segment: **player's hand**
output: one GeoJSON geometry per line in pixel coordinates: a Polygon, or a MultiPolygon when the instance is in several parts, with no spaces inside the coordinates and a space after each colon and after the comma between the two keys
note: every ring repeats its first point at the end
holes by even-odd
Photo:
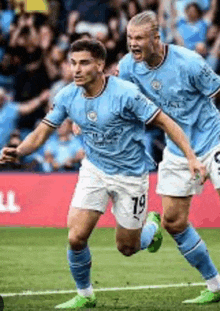
{"type": "Polygon", "coordinates": [[[189,165],[190,171],[193,177],[193,179],[197,179],[199,175],[201,185],[205,183],[207,172],[206,174],[206,169],[205,165],[204,165],[199,161],[195,158],[196,159],[190,160],[188,161],[189,165]]]}
{"type": "Polygon", "coordinates": [[[19,163],[19,156],[16,148],[8,147],[6,147],[2,149],[0,161],[3,163],[19,163]]]}

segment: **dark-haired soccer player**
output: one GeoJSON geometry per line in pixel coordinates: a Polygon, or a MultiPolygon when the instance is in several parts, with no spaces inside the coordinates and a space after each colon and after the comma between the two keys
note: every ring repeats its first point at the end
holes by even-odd
{"type": "MultiPolygon", "coordinates": [[[[145,11],[131,18],[127,27],[127,39],[130,52],[119,63],[119,76],[124,79],[135,83],[141,91],[177,123],[185,132],[195,153],[207,168],[207,174],[220,196],[220,178],[219,174],[220,164],[220,114],[211,100],[216,94],[220,94],[220,77],[211,70],[201,56],[183,47],[163,44],[160,39],[157,19],[155,14],[150,11],[145,11]]],[[[163,211],[163,225],[175,240],[181,253],[191,265],[197,269],[206,281],[208,288],[204,291],[197,298],[184,301],[184,303],[195,303],[202,304],[220,301],[220,276],[215,266],[211,260],[205,244],[192,226],[187,223],[192,196],[195,192],[194,184],[183,153],[173,141],[168,137],[163,159],[159,166],[159,173],[157,191],[162,197],[163,211]]]]}
{"type": "Polygon", "coordinates": [[[146,216],[146,195],[148,187],[148,169],[152,164],[152,160],[146,152],[144,144],[145,124],[152,123],[157,125],[166,131],[187,157],[189,167],[193,175],[198,170],[204,176],[205,168],[196,158],[182,130],[166,115],[140,92],[134,84],[115,77],[106,78],[103,72],[106,55],[105,49],[101,43],[97,41],[80,40],[72,44],[70,52],[70,59],[73,70],[74,82],[63,89],[55,98],[53,110],[48,113],[42,122],[17,149],[9,148],[3,149],[2,160],[7,161],[16,161],[20,156],[29,154],[36,150],[63,121],[67,116],[79,125],[82,131],[86,156],[82,163],[79,175],[79,179],[69,212],[68,219],[70,249],[68,251],[68,258],[71,272],[76,283],[78,294],[73,299],[55,307],[61,309],[70,308],[74,309],[82,307],[92,308],[97,304],[90,279],[91,257],[87,241],[99,218],[104,213],[109,196],[113,202],[113,210],[117,223],[116,238],[118,250],[125,256],[130,256],[139,251],[147,248],[151,252],[157,251],[161,244],[162,238],[159,215],[153,212],[149,214],[146,224],[143,226],[146,216]]]}

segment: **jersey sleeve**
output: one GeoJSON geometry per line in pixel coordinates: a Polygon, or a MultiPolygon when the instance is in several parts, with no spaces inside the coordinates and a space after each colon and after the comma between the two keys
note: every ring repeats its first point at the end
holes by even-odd
{"type": "Polygon", "coordinates": [[[66,118],[68,116],[65,105],[65,98],[62,93],[62,97],[59,93],[54,99],[53,102],[53,108],[49,111],[45,117],[42,122],[54,128],[55,128],[59,127],[66,118]]]}
{"type": "Polygon", "coordinates": [[[143,95],[140,91],[136,90],[131,90],[130,89],[129,94],[126,98],[124,96],[124,102],[123,102],[121,114],[123,118],[136,119],[147,124],[151,122],[156,116],[160,111],[160,110],[153,102],[143,95]]]}
{"type": "Polygon", "coordinates": [[[196,89],[206,96],[211,97],[213,97],[220,89],[220,77],[216,74],[202,57],[198,56],[197,58],[192,61],[194,62],[190,62],[189,75],[190,73],[192,83],[196,89]]]}

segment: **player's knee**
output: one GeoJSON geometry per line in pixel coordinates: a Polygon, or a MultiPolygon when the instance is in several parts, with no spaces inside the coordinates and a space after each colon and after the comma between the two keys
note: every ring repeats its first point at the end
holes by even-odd
{"type": "Polygon", "coordinates": [[[73,250],[80,250],[84,248],[87,242],[87,240],[80,235],[70,231],[69,234],[68,238],[70,247],[73,250]]]}
{"type": "Polygon", "coordinates": [[[123,244],[124,243],[117,243],[117,248],[123,255],[128,257],[131,256],[137,252],[137,251],[136,247],[123,244]]]}
{"type": "Polygon", "coordinates": [[[166,230],[169,234],[175,234],[183,232],[187,226],[187,220],[186,220],[182,218],[171,218],[164,216],[162,220],[162,225],[166,230]]]}

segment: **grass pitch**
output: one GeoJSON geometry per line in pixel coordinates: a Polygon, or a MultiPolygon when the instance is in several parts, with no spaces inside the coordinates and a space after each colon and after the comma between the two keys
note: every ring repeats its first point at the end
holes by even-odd
{"type": "MultiPolygon", "coordinates": [[[[157,253],[153,254],[143,251],[131,257],[125,257],[116,250],[114,229],[96,229],[91,237],[90,246],[93,258],[92,279],[95,289],[137,287],[135,290],[98,291],[96,294],[98,299],[97,307],[91,310],[116,310],[179,311],[195,311],[203,310],[215,311],[220,310],[220,303],[204,306],[182,305],[183,300],[196,297],[205,286],[191,286],[190,283],[199,283],[203,282],[198,272],[189,266],[179,253],[170,237],[165,232],[163,246],[157,253]],[[138,286],[179,284],[186,283],[190,286],[183,287],[138,289],[138,286]]],[[[4,311],[44,311],[55,310],[54,306],[74,297],[75,293],[63,294],[58,292],[62,290],[74,290],[75,286],[70,274],[66,258],[67,242],[67,229],[40,228],[0,228],[0,256],[1,260],[0,271],[0,294],[22,293],[29,291],[36,293],[28,295],[3,296],[5,306],[4,311]],[[47,291],[54,291],[54,294],[41,294],[47,291]]],[[[217,267],[220,271],[220,250],[219,243],[220,229],[200,229],[199,233],[206,242],[211,256],[217,267]]]]}

